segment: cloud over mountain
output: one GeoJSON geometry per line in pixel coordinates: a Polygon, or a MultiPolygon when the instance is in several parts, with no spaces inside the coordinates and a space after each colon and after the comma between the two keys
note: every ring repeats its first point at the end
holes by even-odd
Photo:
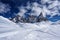
{"type": "Polygon", "coordinates": [[[56,0],[53,1],[49,0],[43,0],[45,1],[41,0],[41,4],[40,4],[37,2],[29,3],[28,1],[27,6],[22,6],[18,9],[21,11],[17,14],[23,14],[22,15],[26,13],[27,11],[28,13],[29,14],[38,16],[42,11],[44,17],[46,17],[46,15],[50,15],[52,17],[56,15],[60,16],[59,9],[60,11],[60,2],[56,0]],[[30,9],[30,13],[29,11],[30,9]],[[21,12],[22,12],[23,13],[21,13],[21,12]]]}

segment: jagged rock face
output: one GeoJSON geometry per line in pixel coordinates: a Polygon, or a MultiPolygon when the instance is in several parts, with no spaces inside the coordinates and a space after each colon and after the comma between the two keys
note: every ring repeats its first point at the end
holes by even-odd
{"type": "Polygon", "coordinates": [[[26,18],[22,16],[22,17],[19,15],[18,15],[13,18],[9,20],[11,20],[16,23],[20,22],[25,23],[32,23],[44,21],[47,21],[47,18],[43,17],[43,14],[42,13],[37,17],[33,15],[29,15],[29,16],[30,17],[26,18]]]}
{"type": "Polygon", "coordinates": [[[32,15],[31,14],[28,18],[28,22],[31,23],[32,23],[36,22],[37,18],[36,16],[32,15]]]}
{"type": "Polygon", "coordinates": [[[38,21],[36,22],[47,21],[47,18],[43,17],[43,14],[42,13],[38,16],[37,20],[38,21]]]}

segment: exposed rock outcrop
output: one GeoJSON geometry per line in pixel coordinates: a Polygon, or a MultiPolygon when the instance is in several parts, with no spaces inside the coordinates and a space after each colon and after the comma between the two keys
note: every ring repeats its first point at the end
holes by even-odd
{"type": "Polygon", "coordinates": [[[37,17],[33,15],[29,15],[29,17],[23,17],[22,15],[22,17],[19,15],[14,16],[16,17],[9,19],[12,21],[16,23],[20,22],[25,23],[32,23],[44,21],[47,21],[47,18],[44,17],[42,13],[39,13],[41,14],[37,17]]]}

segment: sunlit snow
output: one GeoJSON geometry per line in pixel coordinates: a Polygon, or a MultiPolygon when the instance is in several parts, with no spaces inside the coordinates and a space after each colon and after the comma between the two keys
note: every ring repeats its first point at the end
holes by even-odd
{"type": "Polygon", "coordinates": [[[16,24],[1,16],[0,17],[0,40],[60,40],[60,23],[58,22],[52,22],[48,21],[44,22],[45,21],[38,23],[18,23],[16,24]]]}

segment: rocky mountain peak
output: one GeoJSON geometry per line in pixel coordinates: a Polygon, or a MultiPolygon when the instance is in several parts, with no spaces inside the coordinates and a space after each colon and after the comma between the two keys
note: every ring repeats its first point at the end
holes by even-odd
{"type": "Polygon", "coordinates": [[[43,14],[41,12],[40,15],[36,17],[37,16],[31,15],[28,16],[30,17],[19,16],[21,15],[16,15],[15,17],[10,19],[12,21],[16,23],[20,22],[25,23],[32,23],[44,21],[47,21],[47,18],[43,17],[43,14]]]}

